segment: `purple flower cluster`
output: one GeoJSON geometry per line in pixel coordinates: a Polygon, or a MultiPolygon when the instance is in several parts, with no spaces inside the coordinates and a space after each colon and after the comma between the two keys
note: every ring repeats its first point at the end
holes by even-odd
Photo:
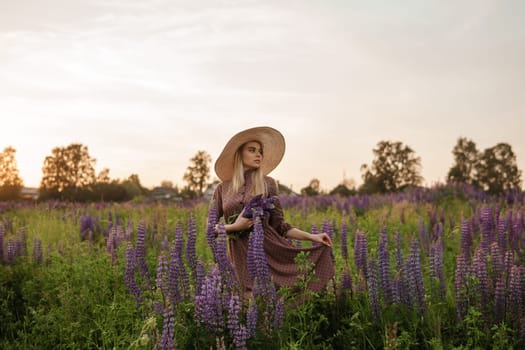
{"type": "Polygon", "coordinates": [[[442,243],[442,239],[440,236],[437,241],[433,242],[430,248],[429,257],[430,272],[430,276],[439,283],[438,288],[438,295],[441,300],[445,300],[446,292],[446,285],[444,269],[444,262],[443,251],[444,247],[442,243]]]}
{"type": "Polygon", "coordinates": [[[156,286],[157,290],[161,292],[164,296],[168,295],[168,263],[167,259],[165,255],[162,254],[158,256],[157,272],[156,279],[156,286]]]}
{"type": "Polygon", "coordinates": [[[208,331],[217,334],[223,332],[224,326],[222,297],[223,287],[220,272],[217,266],[213,266],[213,267],[209,274],[207,275],[201,288],[201,292],[195,296],[195,316],[198,321],[205,326],[208,331]]]}
{"type": "Polygon", "coordinates": [[[378,280],[377,265],[375,260],[371,259],[368,263],[368,277],[367,282],[370,308],[372,313],[373,318],[377,321],[381,319],[381,305],[379,295],[379,285],[378,280]]]}
{"type": "Polygon", "coordinates": [[[135,252],[136,256],[136,265],[142,277],[146,289],[151,289],[151,275],[148,267],[146,261],[146,245],[145,247],[146,232],[145,223],[140,223],[137,230],[137,240],[135,252]]]}
{"type": "Polygon", "coordinates": [[[248,333],[245,325],[240,324],[239,319],[239,314],[241,310],[241,305],[240,300],[238,295],[231,295],[228,305],[228,315],[227,326],[236,348],[237,349],[247,349],[246,342],[248,337],[248,333]]]}
{"type": "Polygon", "coordinates": [[[409,296],[410,304],[414,306],[421,312],[426,309],[425,298],[425,292],[423,283],[423,279],[420,259],[419,244],[417,239],[413,239],[411,245],[410,253],[405,263],[405,269],[407,273],[409,292],[409,296]]]}
{"type": "Polygon", "coordinates": [[[262,225],[261,219],[258,215],[255,219],[253,231],[249,238],[247,264],[249,274],[252,280],[254,295],[269,296],[274,288],[271,280],[270,273],[264,249],[264,229],[262,225]]]}
{"type": "Polygon", "coordinates": [[[246,204],[244,208],[243,217],[248,218],[252,218],[256,215],[268,215],[275,209],[275,205],[276,197],[270,197],[266,198],[259,194],[255,196],[246,204]]]}
{"type": "Polygon", "coordinates": [[[341,225],[341,251],[342,257],[346,262],[348,259],[348,248],[347,244],[348,230],[348,224],[344,221],[341,225]]]}
{"type": "Polygon", "coordinates": [[[174,350],[176,349],[174,341],[175,325],[175,318],[173,310],[168,306],[164,309],[163,316],[163,332],[162,332],[160,348],[164,350],[174,350]]]}
{"type": "Polygon", "coordinates": [[[96,219],[92,215],[88,214],[87,215],[83,215],[80,219],[80,237],[81,241],[86,240],[92,241],[96,232],[98,232],[98,223],[96,219]]]}
{"type": "Polygon", "coordinates": [[[459,320],[462,320],[466,314],[467,310],[467,289],[466,285],[467,273],[467,263],[464,255],[459,255],[456,259],[456,266],[454,283],[455,289],[456,305],[456,309],[457,315],[459,320]]]}
{"type": "Polygon", "coordinates": [[[384,226],[380,233],[380,240],[378,248],[378,257],[379,279],[381,289],[384,300],[386,304],[392,304],[392,280],[390,268],[390,256],[388,248],[388,238],[386,228],[384,226]]]}
{"type": "Polygon", "coordinates": [[[366,279],[367,273],[367,260],[368,242],[364,233],[356,232],[355,236],[354,251],[354,261],[356,268],[357,274],[362,274],[366,279]]]}
{"type": "Polygon", "coordinates": [[[125,278],[125,284],[128,289],[137,302],[138,303],[142,303],[142,292],[136,280],[135,276],[135,272],[137,268],[136,257],[136,253],[134,248],[131,245],[126,248],[126,255],[125,278]]]}
{"type": "Polygon", "coordinates": [[[219,267],[220,272],[226,287],[229,290],[234,290],[236,287],[236,282],[235,273],[232,265],[230,260],[227,255],[227,236],[223,223],[217,225],[219,225],[218,233],[216,241],[215,260],[219,267]]]}

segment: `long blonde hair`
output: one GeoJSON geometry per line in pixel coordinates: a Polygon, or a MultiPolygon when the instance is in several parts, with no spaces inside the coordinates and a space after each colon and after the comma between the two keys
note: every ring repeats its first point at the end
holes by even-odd
{"type": "MultiPolygon", "coordinates": [[[[245,143],[239,147],[235,153],[234,158],[234,167],[232,179],[232,192],[236,194],[245,183],[244,175],[244,171],[242,159],[242,153],[244,146],[247,144],[245,143]]],[[[262,194],[263,197],[268,197],[268,192],[267,185],[261,167],[260,167],[251,173],[253,187],[252,190],[252,195],[262,194]]],[[[262,149],[262,144],[258,141],[253,141],[259,143],[262,149]]]]}

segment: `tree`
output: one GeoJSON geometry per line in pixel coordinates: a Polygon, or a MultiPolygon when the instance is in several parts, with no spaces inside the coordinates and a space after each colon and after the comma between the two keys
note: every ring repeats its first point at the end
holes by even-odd
{"type": "Polygon", "coordinates": [[[194,157],[190,159],[190,164],[187,169],[182,179],[187,182],[187,190],[195,192],[197,195],[202,196],[205,188],[210,177],[210,170],[211,156],[207,152],[203,151],[198,151],[194,157]]]}
{"type": "Polygon", "coordinates": [[[23,182],[19,175],[19,173],[15,156],[16,151],[13,147],[7,146],[0,155],[0,201],[10,200],[14,200],[19,198],[20,192],[23,186],[23,182]]]}
{"type": "Polygon", "coordinates": [[[56,198],[73,200],[77,200],[81,192],[84,192],[88,187],[96,182],[94,166],[96,160],[90,157],[87,146],[73,143],[66,147],[55,147],[52,151],[52,155],[46,157],[44,161],[43,169],[43,176],[40,187],[44,198],[56,198]]]}
{"type": "Polygon", "coordinates": [[[320,180],[316,178],[312,178],[314,179],[311,179],[309,184],[308,186],[301,189],[301,194],[304,195],[311,196],[315,196],[320,194],[320,180]]]}
{"type": "Polygon", "coordinates": [[[364,182],[360,190],[366,193],[380,192],[382,193],[399,191],[409,186],[415,186],[420,185],[423,179],[420,174],[421,164],[421,160],[409,146],[404,145],[398,141],[380,141],[377,146],[373,151],[375,158],[370,166],[364,164],[361,166],[362,176],[364,182]]]}
{"type": "Polygon", "coordinates": [[[148,191],[141,184],[141,182],[138,175],[136,174],[132,174],[127,179],[122,182],[122,186],[124,187],[128,197],[131,199],[139,196],[146,195],[148,191]]]}
{"type": "Polygon", "coordinates": [[[452,182],[463,183],[472,185],[476,185],[476,169],[480,156],[475,143],[471,140],[462,137],[458,139],[457,143],[452,152],[454,156],[455,162],[454,166],[449,171],[447,177],[447,182],[452,182]]]}
{"type": "Polygon", "coordinates": [[[477,182],[481,188],[491,194],[498,194],[508,190],[520,190],[521,186],[521,170],[518,169],[517,164],[516,157],[510,145],[506,143],[500,143],[490,148],[485,149],[479,160],[476,167],[477,175],[477,182]]]}

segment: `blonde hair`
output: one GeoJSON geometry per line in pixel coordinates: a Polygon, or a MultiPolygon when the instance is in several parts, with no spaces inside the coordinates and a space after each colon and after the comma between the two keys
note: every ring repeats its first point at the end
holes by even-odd
{"type": "MultiPolygon", "coordinates": [[[[242,159],[242,152],[246,142],[239,147],[235,153],[234,158],[234,166],[232,180],[232,192],[236,194],[245,183],[244,175],[244,171],[242,159]]],[[[253,187],[252,190],[252,195],[262,194],[263,198],[268,196],[268,191],[267,186],[262,169],[260,167],[251,173],[253,187]]],[[[262,144],[258,141],[253,141],[259,143],[262,149],[262,144]]]]}

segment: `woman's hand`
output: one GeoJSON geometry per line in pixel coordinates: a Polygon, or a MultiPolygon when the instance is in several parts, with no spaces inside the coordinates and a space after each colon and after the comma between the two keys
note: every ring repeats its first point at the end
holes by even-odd
{"type": "MultiPolygon", "coordinates": [[[[225,224],[224,227],[226,232],[235,232],[244,231],[251,228],[253,225],[253,219],[246,218],[242,215],[244,211],[244,208],[243,210],[232,224],[225,224]]],[[[219,230],[219,224],[216,224],[214,230],[215,228],[215,236],[217,237],[219,230]]]]}
{"type": "Polygon", "coordinates": [[[327,246],[332,246],[332,242],[330,237],[329,235],[325,233],[320,233],[322,234],[316,234],[312,235],[312,241],[315,242],[323,244],[327,246]]]}
{"type": "Polygon", "coordinates": [[[234,232],[247,230],[253,226],[253,219],[249,218],[245,218],[243,215],[244,211],[244,209],[243,209],[235,221],[230,227],[231,231],[235,231],[234,232]]]}

